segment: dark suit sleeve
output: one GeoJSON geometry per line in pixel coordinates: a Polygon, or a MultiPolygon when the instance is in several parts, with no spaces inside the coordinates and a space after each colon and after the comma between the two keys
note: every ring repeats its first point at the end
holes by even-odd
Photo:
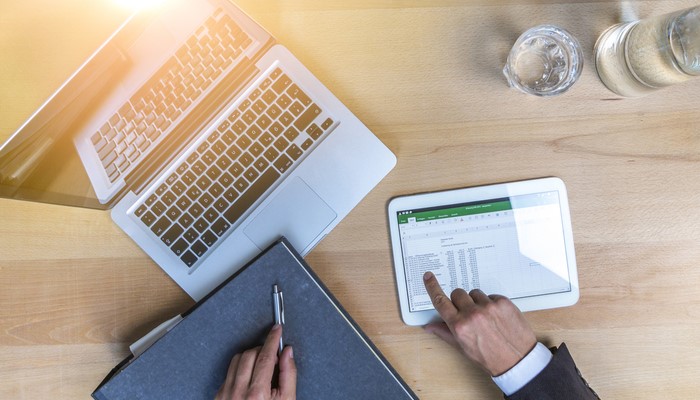
{"type": "Polygon", "coordinates": [[[597,395],[583,378],[577,368],[565,344],[562,344],[559,348],[553,350],[553,357],[549,364],[532,380],[517,392],[506,398],[508,400],[559,400],[563,399],[572,400],[600,400],[597,395]]]}

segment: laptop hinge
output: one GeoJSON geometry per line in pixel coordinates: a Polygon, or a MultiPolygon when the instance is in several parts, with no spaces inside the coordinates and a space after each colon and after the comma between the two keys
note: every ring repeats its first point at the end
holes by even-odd
{"type": "Polygon", "coordinates": [[[169,133],[167,138],[160,144],[142,165],[125,178],[127,189],[121,192],[115,202],[119,201],[123,195],[129,191],[139,194],[150,185],[151,181],[157,177],[161,171],[169,165],[171,161],[179,155],[211,122],[238,95],[257,74],[258,70],[254,63],[246,61],[240,64],[222,79],[210,93],[169,133]]]}

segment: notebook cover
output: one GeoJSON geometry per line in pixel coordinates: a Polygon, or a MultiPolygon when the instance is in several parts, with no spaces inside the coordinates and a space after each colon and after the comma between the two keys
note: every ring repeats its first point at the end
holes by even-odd
{"type": "Polygon", "coordinates": [[[285,239],[281,239],[230,278],[186,313],[183,320],[137,358],[128,358],[113,371],[91,396],[98,400],[130,399],[213,399],[224,380],[232,355],[261,344],[273,323],[272,284],[278,284],[284,293],[285,325],[283,332],[285,343],[293,346],[298,373],[297,399],[418,399],[343,308],[285,239]]]}

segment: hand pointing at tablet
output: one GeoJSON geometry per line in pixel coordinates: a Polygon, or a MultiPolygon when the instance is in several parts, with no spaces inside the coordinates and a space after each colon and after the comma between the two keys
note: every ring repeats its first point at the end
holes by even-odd
{"type": "Polygon", "coordinates": [[[434,275],[428,271],[425,276],[425,285],[434,306],[445,322],[428,324],[425,329],[451,344],[461,349],[468,358],[476,363],[492,376],[498,376],[507,371],[527,355],[536,345],[536,337],[523,315],[513,303],[505,297],[496,295],[487,296],[480,290],[476,289],[468,293],[462,289],[454,290],[449,298],[444,293],[434,275]]]}
{"type": "Polygon", "coordinates": [[[599,399],[579,373],[564,343],[554,353],[538,342],[533,331],[521,312],[508,298],[498,295],[487,295],[477,288],[468,293],[462,289],[455,289],[448,298],[432,271],[424,274],[424,283],[433,305],[440,315],[444,322],[428,324],[424,327],[426,331],[434,334],[458,349],[492,376],[494,381],[504,393],[508,400],[525,400],[545,398],[590,399],[599,399]]]}

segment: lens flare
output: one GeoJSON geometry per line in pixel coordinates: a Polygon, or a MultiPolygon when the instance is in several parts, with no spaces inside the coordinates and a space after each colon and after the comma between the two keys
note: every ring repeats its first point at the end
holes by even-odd
{"type": "Polygon", "coordinates": [[[167,0],[112,0],[116,3],[121,7],[135,11],[146,9],[152,9],[156,8],[165,4],[167,0]]]}

